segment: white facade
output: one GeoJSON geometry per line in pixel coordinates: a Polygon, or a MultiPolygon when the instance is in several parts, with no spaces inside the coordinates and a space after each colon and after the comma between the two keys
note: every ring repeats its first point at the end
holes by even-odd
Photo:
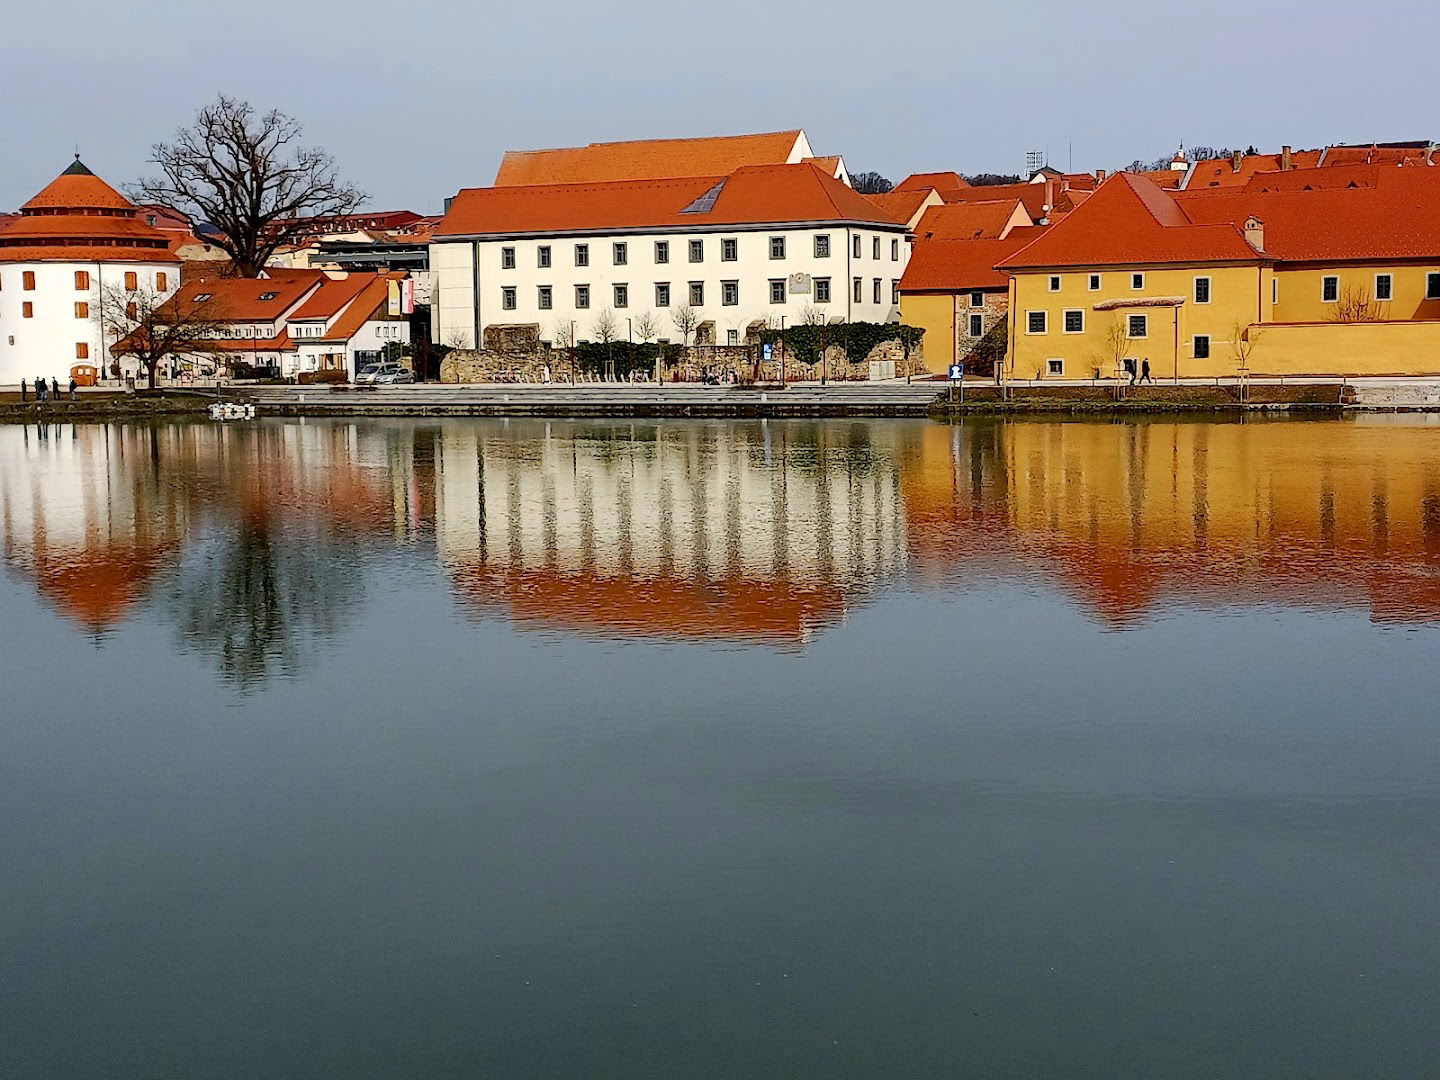
{"type": "MultiPolygon", "coordinates": [[[[116,339],[115,328],[102,328],[99,318],[102,290],[128,286],[132,279],[139,291],[167,296],[179,285],[179,265],[173,262],[137,263],[57,262],[0,263],[0,385],[12,385],[42,377],[67,385],[73,365],[90,363],[108,376],[111,360],[105,348],[116,339]]],[[[136,374],[136,361],[123,357],[120,367],[128,374],[136,374]]]]}
{"type": "Polygon", "coordinates": [[[367,320],[346,342],[318,340],[314,331],[324,325],[322,319],[291,323],[289,329],[296,350],[284,354],[282,364],[283,374],[288,377],[304,372],[313,372],[328,367],[341,366],[353,374],[358,371],[360,365],[378,358],[379,352],[392,342],[410,344],[410,326],[406,320],[367,320]]]}
{"type": "Polygon", "coordinates": [[[577,340],[596,340],[596,320],[607,310],[614,315],[622,341],[642,315],[649,313],[659,327],[657,338],[679,343],[682,336],[670,314],[688,303],[713,329],[713,344],[743,344],[750,325],[785,318],[787,325],[800,325],[812,307],[831,322],[890,321],[899,317],[895,291],[909,257],[905,225],[837,222],[824,224],[712,227],[702,231],[660,229],[588,234],[550,234],[447,240],[431,244],[431,269],[436,279],[433,336],[438,343],[470,349],[482,345],[486,326],[538,323],[542,340],[556,342],[572,321],[577,340]],[[698,261],[692,258],[692,242],[700,245],[698,261]],[[656,287],[668,285],[668,299],[656,287]]]}

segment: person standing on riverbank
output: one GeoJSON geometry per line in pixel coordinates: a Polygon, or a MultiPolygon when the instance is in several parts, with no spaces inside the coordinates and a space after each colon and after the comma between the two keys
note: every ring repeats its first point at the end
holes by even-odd
{"type": "Polygon", "coordinates": [[[1149,382],[1153,385],[1153,379],[1151,373],[1151,368],[1149,358],[1145,357],[1142,362],[1140,380],[1138,381],[1142,384],[1149,382]]]}
{"type": "Polygon", "coordinates": [[[44,378],[36,378],[36,399],[37,403],[45,403],[46,399],[46,384],[44,378]]]}
{"type": "Polygon", "coordinates": [[[22,377],[20,384],[21,401],[24,403],[28,401],[28,388],[27,381],[22,377]]]}

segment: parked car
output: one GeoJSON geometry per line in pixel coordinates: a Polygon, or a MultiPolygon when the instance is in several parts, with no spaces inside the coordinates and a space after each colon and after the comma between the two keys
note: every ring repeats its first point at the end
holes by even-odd
{"type": "Polygon", "coordinates": [[[361,368],[355,379],[357,385],[390,385],[414,383],[413,371],[398,364],[386,362],[368,364],[361,368]]]}

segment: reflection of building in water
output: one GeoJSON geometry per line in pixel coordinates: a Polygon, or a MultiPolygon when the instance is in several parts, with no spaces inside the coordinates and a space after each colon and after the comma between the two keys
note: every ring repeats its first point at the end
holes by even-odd
{"type": "Polygon", "coordinates": [[[974,554],[1018,556],[1027,568],[1051,571],[1109,621],[1130,622],[1167,596],[1220,604],[1270,600],[1329,608],[1365,605],[1381,620],[1440,620],[1440,426],[1410,418],[1363,418],[1349,422],[1148,423],[1028,422],[966,425],[960,440],[939,428],[927,432],[922,461],[907,465],[906,490],[913,548],[923,565],[961,565],[974,554]]]}
{"type": "Polygon", "coordinates": [[[191,450],[186,427],[42,426],[0,427],[0,524],[7,566],[34,580],[41,593],[61,611],[97,631],[113,626],[148,591],[156,575],[179,560],[185,538],[194,527],[195,505],[182,497],[184,485],[161,482],[162,463],[167,478],[183,477],[191,450]]]}
{"type": "Polygon", "coordinates": [[[467,599],[537,624],[642,634],[801,641],[812,629],[841,617],[851,595],[902,571],[907,555],[897,456],[874,431],[845,424],[535,424],[452,426],[442,432],[437,517],[438,552],[467,599]]]}

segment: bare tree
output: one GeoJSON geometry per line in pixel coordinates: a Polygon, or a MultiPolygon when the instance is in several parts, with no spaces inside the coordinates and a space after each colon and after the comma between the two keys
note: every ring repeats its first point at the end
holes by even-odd
{"type": "Polygon", "coordinates": [[[162,205],[215,227],[214,243],[230,255],[240,276],[256,277],[276,249],[295,240],[309,228],[306,218],[352,213],[366,197],[363,192],[339,178],[333,158],[323,148],[300,145],[301,125],[293,118],[274,109],[260,117],[248,102],[222,95],[197,113],[194,125],[177,131],[174,142],[153,145],[150,158],[163,175],[142,180],[130,189],[136,201],[162,205]]]}
{"type": "Polygon", "coordinates": [[[570,320],[560,320],[556,322],[552,339],[556,348],[569,349],[574,347],[576,340],[573,324],[570,320]]]}
{"type": "Polygon", "coordinates": [[[448,331],[444,344],[452,350],[468,350],[472,348],[469,332],[461,327],[453,327],[448,331]]]}
{"type": "Polygon", "coordinates": [[[698,328],[702,320],[699,312],[687,303],[671,310],[671,319],[675,327],[682,335],[682,343],[685,347],[689,347],[689,338],[698,328]]]}
{"type": "Polygon", "coordinates": [[[130,290],[117,284],[102,288],[99,305],[91,315],[101,329],[102,339],[109,338],[111,355],[127,355],[135,358],[146,369],[149,389],[155,390],[158,370],[163,361],[208,355],[221,331],[212,302],[181,302],[178,296],[171,298],[146,287],[130,290]]]}
{"type": "Polygon", "coordinates": [[[893,188],[892,182],[878,172],[868,171],[854,174],[851,177],[852,186],[855,191],[862,194],[882,194],[890,192],[893,188]]]}
{"type": "Polygon", "coordinates": [[[653,312],[647,310],[635,319],[634,326],[634,332],[642,343],[647,343],[659,336],[660,330],[659,320],[653,312]]]}
{"type": "Polygon", "coordinates": [[[1337,299],[1331,306],[1329,321],[1344,323],[1359,323],[1380,321],[1383,313],[1380,301],[1373,300],[1367,288],[1347,286],[1339,294],[1337,299]]]}
{"type": "Polygon", "coordinates": [[[798,321],[799,325],[818,326],[825,324],[826,316],[823,310],[813,305],[805,305],[800,309],[798,321]]]}
{"type": "Polygon", "coordinates": [[[1248,327],[1239,321],[1235,321],[1232,331],[1232,349],[1239,369],[1248,369],[1251,355],[1262,337],[1262,331],[1248,327]]]}
{"type": "Polygon", "coordinates": [[[618,340],[618,321],[612,309],[606,307],[597,316],[594,322],[594,331],[595,339],[598,343],[609,345],[618,340]]]}
{"type": "Polygon", "coordinates": [[[1128,318],[1123,314],[1117,314],[1108,329],[1102,341],[1099,355],[1103,377],[1105,367],[1112,365],[1116,371],[1122,370],[1124,361],[1127,357],[1132,339],[1129,332],[1128,318]]]}

